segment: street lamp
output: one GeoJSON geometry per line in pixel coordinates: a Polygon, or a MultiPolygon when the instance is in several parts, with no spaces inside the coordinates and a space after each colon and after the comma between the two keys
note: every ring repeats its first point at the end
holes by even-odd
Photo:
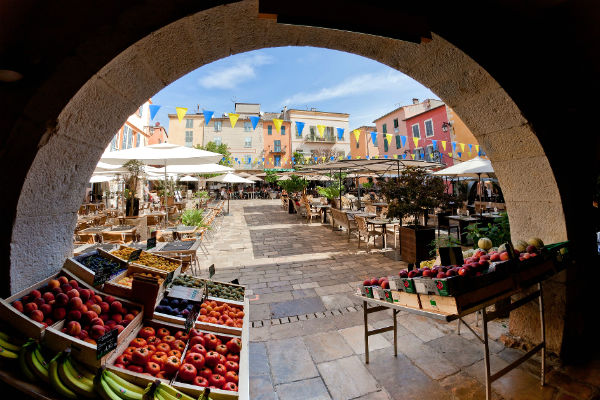
{"type": "Polygon", "coordinates": [[[448,132],[449,128],[453,125],[452,124],[451,122],[443,122],[442,125],[442,131],[444,132],[448,132]]]}

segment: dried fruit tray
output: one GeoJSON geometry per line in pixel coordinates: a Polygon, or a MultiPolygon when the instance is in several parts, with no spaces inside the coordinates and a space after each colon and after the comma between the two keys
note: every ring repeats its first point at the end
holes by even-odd
{"type": "Polygon", "coordinates": [[[165,290],[167,277],[168,273],[164,271],[156,270],[134,264],[130,264],[127,269],[114,277],[105,283],[103,289],[104,292],[112,295],[131,299],[133,294],[132,286],[127,286],[117,283],[126,276],[131,276],[135,273],[143,273],[145,274],[150,273],[154,275],[159,275],[163,280],[158,293],[159,295],[165,290]]]}
{"type": "MultiPolygon", "coordinates": [[[[75,257],[67,258],[63,267],[69,271],[89,285],[94,285],[95,272],[81,263],[82,260],[90,256],[94,256],[96,255],[115,262],[120,265],[120,270],[124,270],[127,269],[127,263],[102,249],[100,248],[93,251],[85,253],[75,257]]],[[[113,275],[114,277],[118,272],[113,275]]]]}

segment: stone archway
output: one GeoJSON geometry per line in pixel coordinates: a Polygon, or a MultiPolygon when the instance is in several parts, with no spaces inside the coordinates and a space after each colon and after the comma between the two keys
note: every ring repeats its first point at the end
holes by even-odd
{"type": "MultiPolygon", "coordinates": [[[[350,52],[376,60],[409,75],[431,89],[459,115],[470,128],[491,159],[503,190],[509,213],[513,237],[520,238],[536,235],[549,242],[566,240],[567,232],[560,195],[550,164],[531,126],[505,91],[485,70],[460,50],[439,36],[427,43],[417,44],[375,36],[329,29],[284,25],[268,19],[259,19],[257,1],[250,0],[217,7],[188,16],[158,30],[126,49],[83,85],[59,115],[57,125],[46,132],[21,192],[11,239],[11,263],[10,284],[12,292],[18,291],[59,268],[72,249],[72,234],[76,221],[76,215],[86,183],[105,147],[124,120],[144,101],[165,86],[187,73],[203,65],[230,55],[261,48],[283,46],[315,46],[350,52]]],[[[563,313],[557,316],[557,341],[551,345],[557,350],[560,346],[563,313]]],[[[564,303],[564,287],[553,291],[560,304],[564,303]]],[[[556,301],[551,297],[549,307],[556,301]]]]}

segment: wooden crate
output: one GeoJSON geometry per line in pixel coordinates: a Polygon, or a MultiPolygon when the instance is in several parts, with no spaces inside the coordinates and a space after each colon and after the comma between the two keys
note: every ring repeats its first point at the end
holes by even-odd
{"type": "Polygon", "coordinates": [[[122,265],[123,269],[127,268],[127,263],[111,254],[101,249],[97,249],[89,253],[85,253],[75,257],[67,258],[65,261],[63,268],[71,272],[76,276],[89,285],[93,287],[95,272],[85,266],[77,260],[93,254],[97,254],[105,258],[107,258],[117,262],[122,265]]]}
{"type": "MultiPolygon", "coordinates": [[[[142,254],[147,253],[152,255],[169,261],[175,263],[180,266],[171,272],[173,272],[173,279],[181,273],[182,264],[181,260],[176,259],[168,257],[152,252],[142,250],[142,254]]],[[[168,273],[172,271],[167,271],[155,268],[150,267],[142,264],[139,264],[134,261],[128,264],[133,265],[146,269],[150,272],[154,271],[159,272],[164,272],[168,273]]],[[[124,245],[120,245],[118,249],[131,248],[124,245]]],[[[127,261],[111,254],[112,256],[117,258],[122,261],[127,262],[127,261]]],[[[133,250],[138,250],[137,248],[133,250]]]]}
{"type": "MultiPolygon", "coordinates": [[[[243,305],[244,303],[243,301],[239,301],[228,299],[211,296],[209,296],[210,301],[211,300],[228,302],[232,304],[243,305]]],[[[244,285],[235,284],[228,282],[214,281],[213,279],[213,282],[228,286],[237,287],[244,289],[244,294],[246,289],[244,285]]],[[[171,284],[167,287],[168,292],[172,288],[176,286],[177,285],[171,284]]],[[[207,281],[206,279],[196,278],[203,282],[207,281]]],[[[197,289],[201,289],[196,287],[195,287],[197,289]]]]}
{"type": "Polygon", "coordinates": [[[398,291],[392,290],[392,297],[395,305],[404,306],[420,309],[421,307],[420,294],[407,293],[402,291],[398,291]]]}
{"type": "MultiPolygon", "coordinates": [[[[170,330],[181,330],[183,327],[159,321],[149,320],[145,320],[134,329],[127,336],[107,358],[105,364],[106,368],[109,369],[123,378],[139,386],[144,387],[158,379],[167,384],[171,383],[171,379],[162,379],[151,376],[144,373],[139,373],[118,367],[114,365],[116,360],[127,348],[132,340],[136,338],[139,332],[143,327],[150,326],[155,328],[159,328],[163,327],[170,330]]],[[[183,356],[184,352],[182,352],[182,357],[180,361],[183,360],[183,356]]]]}
{"type": "MultiPolygon", "coordinates": [[[[91,367],[96,368],[100,367],[110,355],[110,353],[99,359],[97,359],[96,345],[83,341],[60,331],[64,327],[65,319],[51,327],[47,328],[43,338],[43,344],[56,352],[62,351],[68,347],[72,349],[71,354],[79,361],[91,367]]],[[[134,307],[139,309],[140,311],[118,336],[117,343],[119,344],[123,342],[127,336],[141,324],[143,317],[143,306],[122,298],[114,297],[128,308],[134,307]]],[[[102,296],[107,294],[95,291],[102,296]]]]}
{"type": "Polygon", "coordinates": [[[22,298],[23,296],[28,295],[31,291],[45,286],[50,281],[62,275],[75,280],[79,283],[82,288],[93,289],[91,286],[87,285],[69,271],[62,269],[62,270],[46,279],[35,284],[5,299],[0,299],[0,318],[11,326],[28,337],[40,340],[44,335],[46,329],[44,325],[33,320],[13,307],[11,303],[22,298]]]}
{"type": "Polygon", "coordinates": [[[150,273],[161,276],[161,278],[165,280],[161,286],[160,292],[164,292],[166,285],[166,280],[168,273],[164,271],[152,269],[135,264],[131,264],[126,268],[128,269],[104,284],[103,291],[108,294],[125,298],[132,299],[132,288],[117,283],[121,278],[137,273],[150,273]]]}

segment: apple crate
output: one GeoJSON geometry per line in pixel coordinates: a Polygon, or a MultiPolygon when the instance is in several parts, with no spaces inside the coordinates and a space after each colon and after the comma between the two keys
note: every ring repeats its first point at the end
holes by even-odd
{"type": "Polygon", "coordinates": [[[391,292],[393,301],[393,305],[394,304],[401,306],[411,307],[417,309],[421,309],[420,295],[415,293],[408,293],[401,291],[392,290],[391,292]]]}
{"type": "Polygon", "coordinates": [[[46,279],[35,284],[5,299],[0,299],[0,318],[28,337],[36,339],[41,339],[44,335],[46,329],[44,325],[31,319],[26,315],[16,309],[11,305],[14,301],[18,300],[27,295],[32,291],[44,287],[51,280],[55,279],[62,275],[66,276],[69,280],[73,279],[77,281],[80,286],[89,289],[94,289],[83,282],[70,272],[64,269],[46,279]]]}
{"type": "Polygon", "coordinates": [[[414,283],[414,278],[400,278],[400,282],[401,284],[399,288],[399,290],[401,290],[407,293],[417,293],[416,290],[414,283]]]}
{"type": "Polygon", "coordinates": [[[99,248],[91,252],[85,253],[75,257],[67,258],[64,264],[63,268],[69,271],[86,283],[91,286],[94,284],[95,272],[82,264],[80,261],[85,258],[92,255],[98,255],[116,262],[120,264],[123,270],[127,269],[127,263],[111,254],[99,248]]]}
{"type": "Polygon", "coordinates": [[[402,279],[398,276],[394,275],[393,276],[389,276],[388,279],[391,291],[392,290],[403,290],[403,286],[401,280],[402,279]]]}
{"type": "MultiPolygon", "coordinates": [[[[62,351],[68,347],[72,349],[71,353],[77,360],[91,367],[96,368],[100,367],[111,354],[104,355],[101,359],[97,359],[97,349],[96,345],[82,340],[62,332],[61,331],[67,321],[63,320],[45,330],[46,331],[43,338],[43,344],[56,352],[62,351]]],[[[140,310],[137,314],[117,337],[117,344],[122,343],[128,335],[140,325],[143,318],[143,306],[132,302],[126,299],[115,297],[115,301],[120,301],[122,305],[129,309],[136,308],[140,310]]],[[[104,292],[94,291],[99,295],[106,295],[104,292]]]]}
{"type": "Polygon", "coordinates": [[[526,288],[551,276],[558,272],[555,262],[552,258],[541,259],[535,258],[519,262],[517,271],[515,273],[516,281],[516,285],[522,288],[526,288]]]}
{"type": "MultiPolygon", "coordinates": [[[[245,324],[243,333],[241,337],[242,343],[242,348],[240,354],[239,370],[238,372],[239,380],[237,392],[219,389],[211,389],[210,398],[216,400],[226,400],[249,399],[249,370],[248,331],[247,324],[245,324]]],[[[200,396],[204,391],[205,387],[183,382],[179,378],[179,372],[172,380],[171,385],[181,391],[196,398],[200,398],[200,396]]],[[[237,336],[227,334],[217,333],[216,336],[221,339],[223,343],[237,336]]],[[[184,359],[190,349],[189,345],[183,355],[184,359]]],[[[209,331],[200,329],[203,333],[215,333],[209,331]]]]}
{"type": "MultiPolygon", "coordinates": [[[[167,384],[171,383],[171,379],[163,379],[152,376],[145,373],[140,373],[118,367],[115,366],[116,360],[129,346],[132,340],[137,337],[142,328],[150,326],[156,329],[161,328],[165,328],[172,332],[183,329],[182,327],[177,325],[161,321],[149,320],[144,320],[142,324],[140,324],[131,331],[110,355],[106,359],[105,367],[109,369],[123,378],[139,386],[144,387],[158,379],[167,384]]],[[[182,361],[185,349],[180,360],[182,361]]]]}
{"type": "Polygon", "coordinates": [[[127,298],[132,298],[132,288],[118,283],[122,278],[133,275],[135,273],[149,273],[160,276],[163,280],[163,284],[160,285],[159,294],[165,291],[166,285],[166,281],[168,273],[165,271],[156,270],[134,264],[130,264],[127,269],[114,277],[105,283],[103,288],[103,292],[116,296],[127,298]]]}

